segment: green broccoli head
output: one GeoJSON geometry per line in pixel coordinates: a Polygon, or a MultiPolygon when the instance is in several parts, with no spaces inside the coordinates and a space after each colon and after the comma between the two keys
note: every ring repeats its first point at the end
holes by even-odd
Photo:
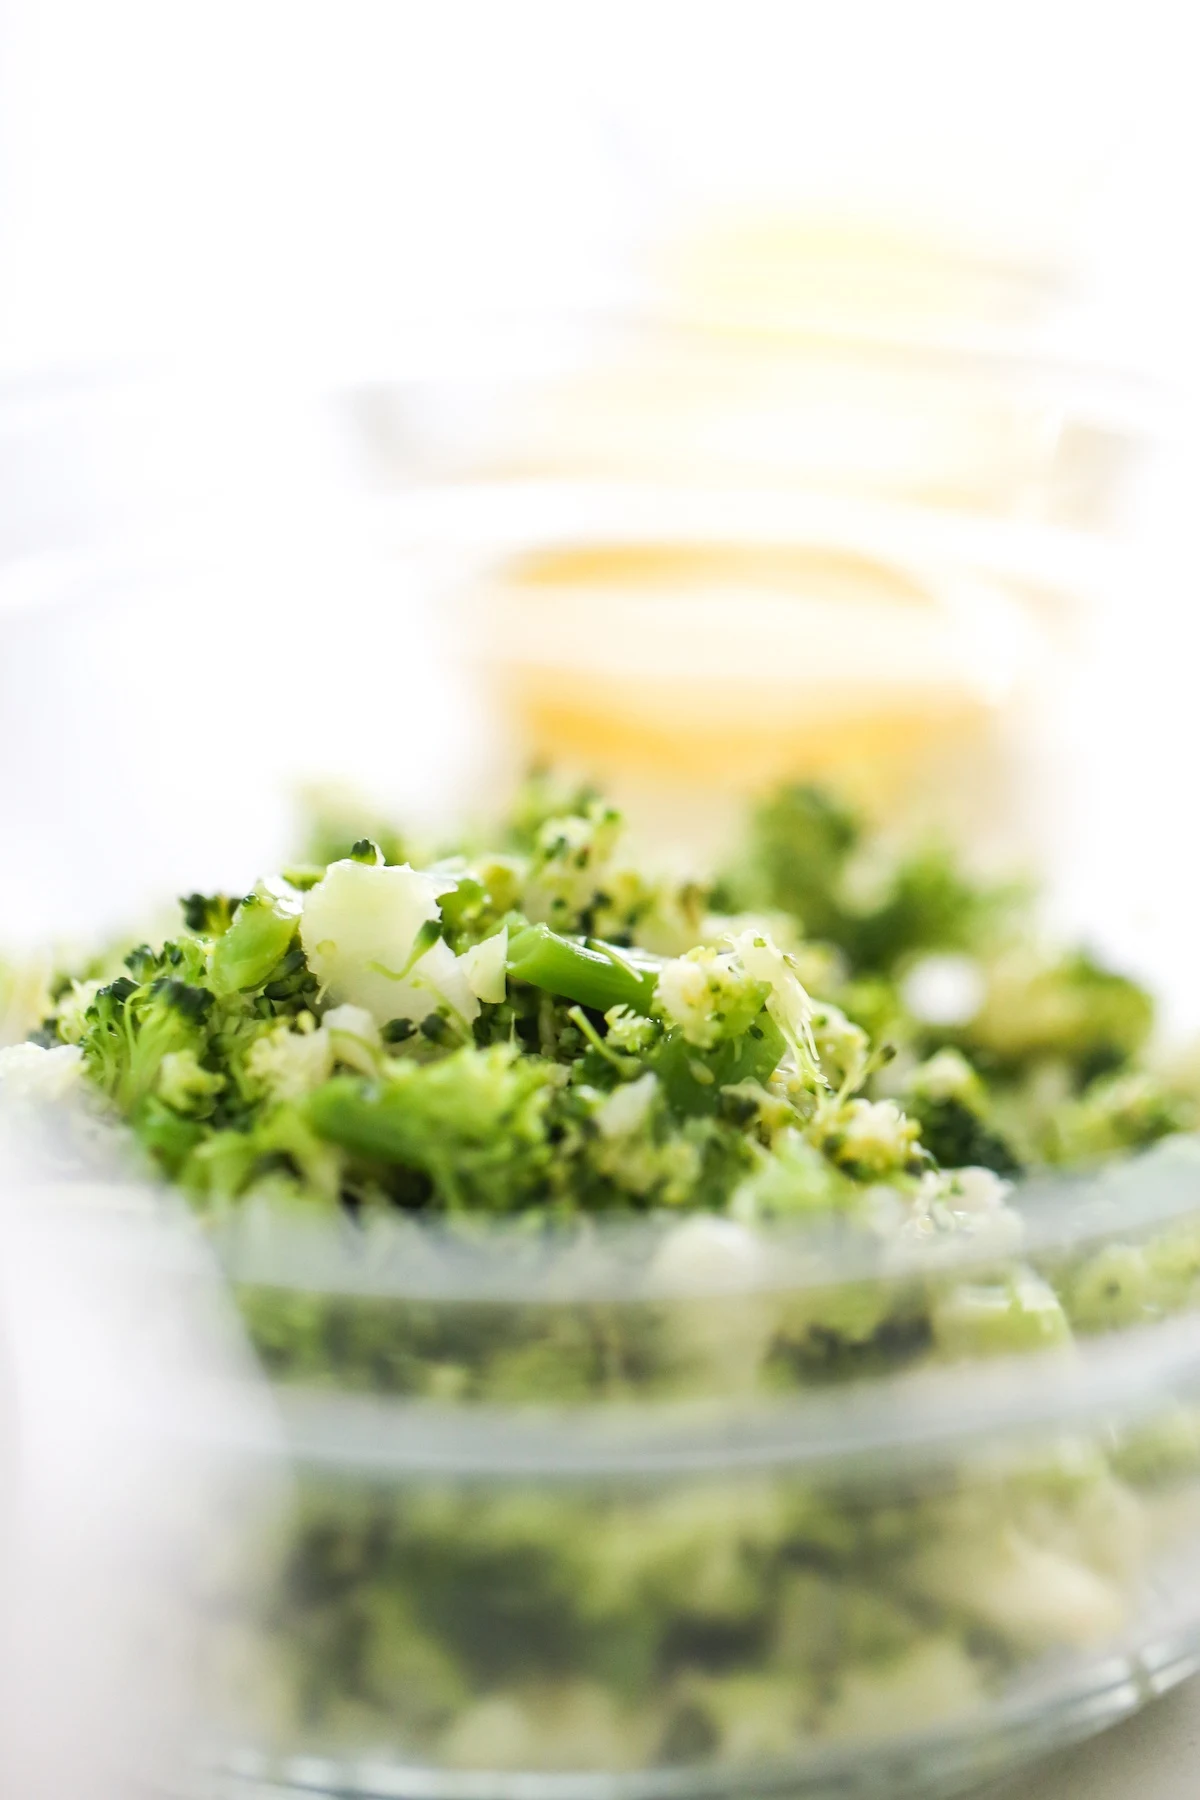
{"type": "Polygon", "coordinates": [[[863,834],[862,821],[848,808],[821,789],[803,783],[784,787],[759,805],[752,817],[749,850],[740,867],[727,875],[719,887],[718,902],[727,910],[774,908],[794,915],[811,937],[837,941],[844,913],[838,898],[843,873],[863,834]]]}
{"type": "Polygon", "coordinates": [[[301,838],[300,861],[319,870],[336,861],[350,857],[356,844],[366,839],[378,846],[386,864],[399,865],[410,859],[411,846],[393,822],[384,817],[372,802],[354,791],[334,785],[318,785],[306,789],[300,796],[304,822],[301,838]]]}
{"type": "Polygon", "coordinates": [[[527,854],[535,850],[544,827],[550,820],[571,817],[586,817],[590,806],[602,799],[599,790],[589,783],[565,781],[544,767],[535,767],[527,776],[515,795],[501,829],[501,840],[507,849],[527,854]]]}
{"type": "Polygon", "coordinates": [[[920,1125],[922,1144],[943,1168],[983,1167],[1003,1176],[1018,1175],[1022,1164],[1014,1149],[992,1125],[986,1087],[975,1070],[959,1052],[949,1047],[938,1052],[910,1075],[905,1094],[906,1111],[920,1125]]]}
{"type": "Polygon", "coordinates": [[[138,951],[129,960],[146,978],[124,976],[98,990],[87,1009],[79,1042],[89,1073],[124,1113],[131,1115],[155,1088],[166,1057],[187,1051],[199,1061],[207,1049],[207,1026],[214,1002],[212,993],[173,974],[157,974],[145,966],[149,953],[138,951]]]}
{"type": "Polygon", "coordinates": [[[237,902],[226,895],[221,893],[206,895],[199,892],[194,892],[179,899],[184,923],[188,931],[196,935],[211,937],[218,937],[227,929],[232,919],[237,902]]]}
{"type": "Polygon", "coordinates": [[[1012,910],[1021,892],[1012,886],[993,886],[971,879],[950,849],[937,843],[919,844],[898,854],[889,850],[856,812],[820,788],[799,784],[786,787],[762,803],[753,815],[749,843],[738,867],[719,883],[717,897],[722,905],[783,910],[797,920],[808,937],[829,942],[842,952],[852,973],[892,975],[923,951],[976,949],[1012,910]]]}
{"type": "Polygon", "coordinates": [[[499,1044],[480,1049],[467,1045],[428,1063],[391,1058],[383,1080],[371,1082],[338,1075],[310,1096],[305,1115],[317,1135],[379,1171],[394,1167],[417,1171],[427,1178],[429,1198],[446,1209],[471,1206],[490,1211],[507,1211],[544,1193],[552,1149],[547,1130],[547,1107],[559,1077],[554,1066],[499,1044]]]}
{"type": "Polygon", "coordinates": [[[992,963],[987,972],[987,987],[982,1007],[961,1035],[962,1045],[980,1066],[1004,1074],[1017,1073],[1035,1063],[1056,1061],[1069,1070],[1076,1088],[1125,1066],[1148,1039],[1155,1014],[1151,997],[1136,982],[1111,970],[1082,949],[1054,958],[1019,945],[992,963]]]}

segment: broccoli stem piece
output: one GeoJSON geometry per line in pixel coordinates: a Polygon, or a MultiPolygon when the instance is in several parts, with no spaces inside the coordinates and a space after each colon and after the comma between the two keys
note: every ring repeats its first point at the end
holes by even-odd
{"type": "Polygon", "coordinates": [[[297,929],[300,909],[298,898],[255,892],[242,900],[230,926],[215,942],[212,952],[209,977],[212,990],[220,998],[227,999],[239,992],[261,986],[287,953],[297,929]]]}
{"type": "Polygon", "coordinates": [[[583,942],[565,938],[541,924],[522,929],[510,941],[507,963],[508,975],[552,994],[602,1012],[621,1004],[642,1015],[648,1014],[658,977],[658,968],[642,955],[635,960],[628,953],[593,938],[583,942]]]}

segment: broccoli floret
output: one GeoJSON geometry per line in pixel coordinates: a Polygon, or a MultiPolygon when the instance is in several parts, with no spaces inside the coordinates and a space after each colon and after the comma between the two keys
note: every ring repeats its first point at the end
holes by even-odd
{"type": "Polygon", "coordinates": [[[984,1167],[1006,1177],[1020,1173],[1021,1163],[1011,1145],[990,1125],[987,1095],[982,1080],[960,1053],[947,1047],[912,1073],[905,1094],[906,1109],[920,1126],[922,1143],[932,1157],[945,1168],[984,1167]]]}
{"type": "Polygon", "coordinates": [[[968,879],[959,868],[954,857],[941,846],[928,846],[899,861],[884,892],[875,905],[862,912],[849,908],[834,938],[856,968],[891,971],[921,952],[966,950],[977,946],[1010,900],[1011,889],[988,889],[968,879]]]}
{"type": "Polygon", "coordinates": [[[658,975],[653,1002],[655,1012],[678,1031],[687,1044],[700,1049],[712,1049],[716,1044],[741,1038],[762,1011],[773,990],[767,981],[752,979],[738,956],[701,948],[666,963],[658,975]]]}
{"type": "Polygon", "coordinates": [[[837,940],[842,910],[837,898],[845,866],[862,838],[862,821],[824,791],[805,784],[785,787],[760,805],[753,816],[749,851],[737,872],[727,875],[717,890],[716,903],[729,909],[775,907],[798,918],[808,936],[837,940]]]}
{"type": "Polygon", "coordinates": [[[845,1103],[821,1119],[820,1127],[822,1146],[838,1166],[866,1181],[897,1174],[918,1172],[922,1166],[923,1151],[919,1141],[919,1124],[908,1117],[890,1100],[855,1099],[845,1103]]]}
{"type": "Polygon", "coordinates": [[[182,897],[179,902],[186,927],[191,933],[217,938],[227,930],[231,922],[237,902],[223,894],[205,895],[197,891],[182,897]]]}
{"type": "Polygon", "coordinates": [[[590,807],[601,799],[599,791],[589,784],[564,782],[548,769],[536,768],[529,774],[513,799],[501,831],[501,839],[509,849],[526,854],[534,851],[544,826],[554,818],[585,817],[590,807]]]}
{"type": "Polygon", "coordinates": [[[218,1096],[226,1083],[221,1073],[201,1067],[194,1049],[184,1049],[167,1053],[163,1058],[157,1085],[158,1094],[163,1103],[179,1114],[199,1118],[211,1115],[218,1096]]]}
{"type": "Polygon", "coordinates": [[[761,805],[754,815],[749,846],[738,868],[718,885],[718,901],[753,908],[777,908],[795,917],[808,937],[833,943],[857,972],[889,974],[921,951],[974,949],[1012,909],[1022,890],[1011,886],[991,886],[971,880],[945,846],[925,845],[895,857],[869,837],[864,819],[820,789],[799,785],[785,788],[761,805]],[[860,878],[864,864],[872,877],[865,885],[860,878]]]}
{"type": "Polygon", "coordinates": [[[174,977],[160,974],[143,983],[124,976],[97,991],[85,1015],[85,1029],[79,1041],[88,1070],[99,1086],[114,1099],[122,1112],[132,1114],[158,1083],[164,1060],[173,1053],[188,1052],[199,1059],[207,1048],[206,1024],[214,1003],[212,992],[174,977]]]}
{"type": "Polygon", "coordinates": [[[1070,1070],[1074,1083],[1079,1087],[1123,1067],[1144,1044],[1153,1025],[1153,1004],[1148,994],[1133,981],[1105,967],[1082,950],[1054,959],[1029,950],[1015,949],[996,961],[987,971],[987,987],[982,1007],[960,1035],[961,1044],[983,1065],[1001,1072],[1016,1072],[1036,1061],[1057,1060],[1070,1070]]]}
{"type": "Polygon", "coordinates": [[[482,1050],[468,1045],[429,1065],[393,1059],[381,1081],[371,1083],[341,1075],[318,1088],[307,1103],[306,1116],[318,1135],[366,1163],[415,1169],[429,1178],[435,1203],[450,1208],[470,1206],[504,1212],[543,1193],[552,1152],[546,1128],[547,1105],[557,1079],[553,1067],[498,1045],[482,1050]]]}
{"type": "Polygon", "coordinates": [[[535,923],[545,923],[558,932],[586,934],[596,931],[596,913],[606,893],[605,883],[622,828],[621,815],[613,808],[595,800],[581,813],[547,819],[538,832],[528,868],[523,909],[535,923]]]}
{"type": "Polygon", "coordinates": [[[350,790],[333,786],[316,786],[306,789],[301,797],[305,821],[302,837],[301,861],[319,872],[331,863],[350,857],[354,844],[367,839],[378,846],[386,863],[397,866],[407,861],[411,850],[408,842],[392,823],[382,816],[372,803],[350,790]]]}
{"type": "Polygon", "coordinates": [[[1197,1117],[1195,1102],[1144,1071],[1131,1071],[1095,1080],[1077,1100],[1069,1101],[1052,1113],[1042,1143],[1048,1160],[1055,1163],[1078,1164],[1149,1146],[1173,1134],[1194,1129],[1197,1117]]]}

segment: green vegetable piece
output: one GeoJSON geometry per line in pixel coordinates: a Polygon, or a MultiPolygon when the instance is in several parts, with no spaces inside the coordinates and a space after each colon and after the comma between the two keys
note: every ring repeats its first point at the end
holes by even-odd
{"type": "Polygon", "coordinates": [[[1020,1161],[1007,1141],[983,1122],[975,1111],[956,1097],[938,1095],[905,1102],[911,1115],[920,1124],[922,1142],[933,1158],[945,1168],[983,1167],[1003,1176],[1015,1176],[1021,1173],[1020,1161]]]}
{"type": "Polygon", "coordinates": [[[721,1042],[710,1049],[699,1049],[676,1030],[668,1034],[650,1061],[674,1110],[686,1116],[714,1115],[721,1109],[722,1090],[748,1081],[765,1082],[777,1066],[787,1046],[781,1032],[764,1009],[742,1037],[721,1042]]]}
{"type": "Polygon", "coordinates": [[[957,1358],[1049,1348],[1069,1342],[1071,1334],[1064,1310],[1052,1288],[1032,1271],[1019,1270],[1006,1279],[993,1284],[961,1284],[935,1300],[931,1310],[933,1334],[938,1348],[946,1355],[957,1358]]]}
{"type": "Polygon", "coordinates": [[[1072,1324],[1082,1332],[1094,1332],[1125,1327],[1153,1318],[1157,1312],[1154,1276],[1144,1250],[1136,1244],[1108,1243],[1088,1259],[1067,1286],[1066,1303],[1072,1324]]]}
{"type": "Polygon", "coordinates": [[[216,937],[224,933],[230,924],[235,903],[224,894],[205,895],[196,891],[179,899],[186,929],[199,934],[216,937]]]}
{"type": "Polygon", "coordinates": [[[236,993],[261,987],[287,953],[296,931],[300,912],[299,898],[281,885],[277,893],[262,887],[242,900],[229,928],[214,944],[210,968],[210,981],[213,992],[220,998],[230,998],[236,993]]]}
{"type": "Polygon", "coordinates": [[[179,1175],[204,1135],[204,1126],[193,1119],[183,1117],[153,1096],[142,1104],[138,1114],[138,1133],[144,1147],[156,1159],[167,1175],[173,1178],[179,1175]]]}
{"type": "Polygon", "coordinates": [[[434,1197],[450,1207],[468,1203],[498,1211],[530,1200],[542,1189],[550,1155],[543,1112],[554,1076],[547,1066],[519,1056],[502,1044],[480,1050],[468,1045],[429,1065],[398,1061],[382,1084],[338,1076],[319,1087],[307,1100],[306,1118],[316,1134],[369,1162],[419,1171],[432,1181],[434,1197]]]}
{"type": "Polygon", "coordinates": [[[441,897],[440,905],[443,924],[446,932],[457,932],[469,927],[482,914],[488,903],[488,897],[482,884],[471,876],[459,876],[455,887],[441,897]]]}
{"type": "Polygon", "coordinates": [[[622,1004],[643,1015],[648,1014],[658,976],[658,964],[592,938],[584,943],[561,936],[542,923],[520,930],[510,941],[507,963],[508,973],[517,980],[601,1012],[622,1004]]]}

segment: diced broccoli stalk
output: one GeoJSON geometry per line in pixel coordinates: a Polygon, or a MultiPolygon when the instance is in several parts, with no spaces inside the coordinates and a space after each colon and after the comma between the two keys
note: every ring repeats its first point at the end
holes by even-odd
{"type": "Polygon", "coordinates": [[[1115,1639],[1127,1619],[1131,1601],[1114,1582],[1090,1568],[1078,1556],[1035,1542],[1011,1524],[973,1534],[955,1536],[918,1556],[906,1576],[914,1596],[939,1603],[999,1633],[1029,1652],[1055,1647],[1090,1647],[1115,1639]]]}
{"type": "Polygon", "coordinates": [[[330,865],[322,881],[304,897],[301,938],[309,966],[333,1004],[348,1003],[363,1007],[382,1025],[395,1018],[419,1020],[443,1007],[465,1025],[478,1014],[478,1001],[449,946],[443,941],[439,899],[454,888],[454,880],[417,872],[406,865],[395,867],[349,859],[330,865]]]}
{"type": "Polygon", "coordinates": [[[931,1309],[933,1340],[947,1357],[966,1358],[1060,1346],[1070,1341],[1071,1332],[1063,1306],[1052,1288],[1032,1271],[1017,1267],[1002,1280],[992,1283],[965,1283],[953,1287],[936,1298],[931,1309]]]}
{"type": "Polygon", "coordinates": [[[508,944],[507,971],[516,980],[600,1012],[622,1005],[642,1013],[650,1011],[659,971],[654,963],[597,941],[577,942],[561,936],[544,924],[529,926],[515,935],[508,944]]]}
{"type": "Polygon", "coordinates": [[[240,992],[264,987],[287,955],[297,931],[301,908],[301,896],[281,882],[271,885],[264,883],[240,902],[229,926],[216,938],[211,951],[210,983],[213,994],[226,999],[240,992]]]}

